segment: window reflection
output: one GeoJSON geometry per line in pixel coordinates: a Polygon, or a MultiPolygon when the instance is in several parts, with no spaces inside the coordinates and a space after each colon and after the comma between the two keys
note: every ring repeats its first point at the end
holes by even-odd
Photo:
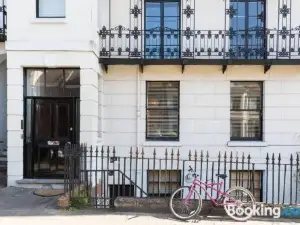
{"type": "Polygon", "coordinates": [[[29,69],[26,70],[27,82],[27,96],[53,97],[80,97],[80,69],[29,69]]]}

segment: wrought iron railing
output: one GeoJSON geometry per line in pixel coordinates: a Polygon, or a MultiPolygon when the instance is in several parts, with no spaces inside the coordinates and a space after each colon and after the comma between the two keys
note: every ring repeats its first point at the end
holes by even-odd
{"type": "MultiPolygon", "coordinates": [[[[90,205],[99,208],[114,207],[114,201],[119,197],[146,198],[169,198],[172,192],[178,187],[183,186],[190,185],[185,178],[191,165],[198,175],[199,173],[199,179],[205,182],[214,181],[222,181],[214,174],[227,174],[228,178],[224,180],[224,184],[221,188],[225,191],[229,188],[235,186],[242,186],[250,190],[255,196],[258,202],[262,202],[272,204],[300,204],[299,184],[300,174],[299,154],[267,154],[260,156],[254,156],[250,154],[227,152],[186,151],[183,149],[148,149],[128,148],[128,153],[118,150],[118,148],[110,147],[95,148],[76,145],[71,145],[66,147],[65,152],[65,171],[64,176],[65,192],[68,192],[70,197],[76,199],[85,198],[90,205]]],[[[203,199],[209,199],[207,195],[203,192],[203,199]]],[[[217,197],[211,191],[211,195],[215,198],[217,197]]]]}
{"type": "Polygon", "coordinates": [[[0,7],[0,42],[2,41],[6,41],[7,35],[6,37],[7,25],[7,12],[6,7],[7,6],[3,5],[1,6],[0,7]]]}
{"type": "Polygon", "coordinates": [[[247,59],[251,60],[256,59],[300,59],[300,26],[294,28],[289,30],[284,27],[282,30],[273,29],[254,29],[241,31],[227,30],[193,30],[189,29],[183,30],[174,30],[166,28],[162,29],[141,30],[137,28],[132,29],[128,29],[122,26],[118,26],[111,29],[104,27],[99,31],[100,41],[100,58],[150,59],[247,59]]]}

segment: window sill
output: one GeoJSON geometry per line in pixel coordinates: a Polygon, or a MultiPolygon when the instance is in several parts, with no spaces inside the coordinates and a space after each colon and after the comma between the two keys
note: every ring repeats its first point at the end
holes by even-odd
{"type": "Polygon", "coordinates": [[[229,141],[227,144],[228,147],[267,147],[268,145],[268,143],[263,141],[229,141]]]}
{"type": "Polygon", "coordinates": [[[141,145],[144,147],[182,147],[181,143],[180,143],[177,141],[148,141],[144,143],[141,145]]]}
{"type": "Polygon", "coordinates": [[[67,19],[65,18],[34,18],[31,22],[31,23],[36,24],[65,24],[67,23],[67,19]]]}

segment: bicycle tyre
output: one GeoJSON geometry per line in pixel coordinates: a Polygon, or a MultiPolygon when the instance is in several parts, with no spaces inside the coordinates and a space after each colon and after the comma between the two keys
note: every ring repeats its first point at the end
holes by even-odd
{"type": "MultiPolygon", "coordinates": [[[[244,192],[248,194],[251,199],[253,203],[253,208],[256,203],[255,199],[252,193],[247,189],[243,187],[237,186],[233,187],[232,187],[227,190],[226,193],[231,193],[229,192],[239,190],[244,192]]],[[[252,214],[250,214],[247,216],[243,218],[239,218],[234,216],[230,213],[229,212],[227,208],[226,207],[225,202],[227,198],[228,197],[224,197],[224,202],[223,200],[224,208],[224,209],[227,215],[236,221],[245,221],[249,220],[252,216],[252,214]]]]}
{"type": "Polygon", "coordinates": [[[186,188],[190,189],[190,187],[186,186],[182,187],[181,187],[174,191],[170,198],[169,206],[170,210],[175,217],[181,220],[186,220],[191,219],[200,213],[200,212],[202,208],[202,199],[199,193],[194,189],[193,192],[197,195],[199,199],[198,204],[198,206],[194,213],[190,215],[185,217],[183,216],[178,215],[173,208],[172,203],[175,195],[180,191],[186,188]]]}

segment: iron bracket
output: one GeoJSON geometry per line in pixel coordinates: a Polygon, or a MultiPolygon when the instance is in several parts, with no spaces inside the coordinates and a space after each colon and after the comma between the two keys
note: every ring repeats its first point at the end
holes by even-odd
{"type": "Polygon", "coordinates": [[[227,68],[228,65],[222,65],[222,73],[224,74],[226,72],[227,68]]]}
{"type": "Polygon", "coordinates": [[[266,64],[265,66],[264,64],[264,72],[265,74],[270,70],[271,66],[270,64],[266,64]]]}

